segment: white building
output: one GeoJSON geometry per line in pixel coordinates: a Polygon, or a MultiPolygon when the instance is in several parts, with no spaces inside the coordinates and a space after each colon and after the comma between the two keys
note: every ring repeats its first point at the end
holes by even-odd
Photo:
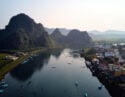
{"type": "Polygon", "coordinates": [[[18,59],[19,57],[14,56],[10,55],[9,55],[5,57],[5,60],[10,60],[14,61],[18,59]]]}

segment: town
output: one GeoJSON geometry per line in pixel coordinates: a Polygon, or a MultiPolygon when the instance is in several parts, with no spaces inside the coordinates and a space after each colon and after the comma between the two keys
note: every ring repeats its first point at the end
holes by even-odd
{"type": "Polygon", "coordinates": [[[125,89],[125,62],[124,58],[125,48],[124,44],[113,44],[99,43],[95,43],[92,49],[88,50],[86,54],[85,55],[85,51],[83,55],[82,53],[81,56],[84,56],[86,60],[86,64],[89,69],[91,70],[92,74],[101,80],[102,82],[107,83],[118,88],[119,88],[119,89],[124,91],[125,89]]]}

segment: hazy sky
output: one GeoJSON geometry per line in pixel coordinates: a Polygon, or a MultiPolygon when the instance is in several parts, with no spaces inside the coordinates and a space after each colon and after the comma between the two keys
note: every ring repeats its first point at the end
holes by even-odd
{"type": "Polygon", "coordinates": [[[77,28],[81,30],[97,30],[104,31],[109,29],[124,30],[125,30],[125,0],[0,0],[0,28],[4,28],[8,23],[10,18],[15,15],[19,13],[25,13],[31,17],[37,22],[39,22],[43,24],[44,26],[52,28],[53,27],[63,27],[72,29],[73,28],[77,28]]]}

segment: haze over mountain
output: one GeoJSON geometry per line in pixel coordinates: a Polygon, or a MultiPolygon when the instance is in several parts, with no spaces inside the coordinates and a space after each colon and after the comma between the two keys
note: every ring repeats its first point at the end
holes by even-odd
{"type": "Polygon", "coordinates": [[[113,30],[109,30],[102,32],[95,30],[94,31],[90,31],[89,34],[92,38],[94,40],[110,40],[108,41],[112,40],[116,41],[120,40],[125,39],[125,31],[113,30]]]}
{"type": "MultiPolygon", "coordinates": [[[[87,31],[90,37],[94,40],[99,40],[97,41],[101,40],[112,41],[124,41],[125,37],[125,31],[115,30],[108,30],[103,32],[96,30],[92,30],[94,31],[87,31]]],[[[62,35],[68,35],[68,34],[71,30],[72,29],[60,28],[59,29],[62,35]]],[[[54,28],[48,29],[50,28],[46,28],[46,30],[50,35],[52,32],[53,30],[54,32],[54,28]]]]}
{"type": "MultiPolygon", "coordinates": [[[[62,45],[68,47],[72,48],[77,48],[90,47],[92,44],[92,40],[91,38],[86,31],[80,32],[82,31],[76,30],[71,30],[71,31],[67,29],[61,29],[62,32],[66,34],[64,35],[58,30],[60,29],[56,29],[52,32],[47,33],[44,28],[42,24],[38,23],[37,23],[31,18],[27,15],[23,13],[17,15],[12,17],[9,22],[9,23],[5,28],[5,29],[0,30],[0,49],[25,49],[41,47],[57,47],[62,45]],[[51,33],[52,33],[53,34],[49,35],[51,33]]],[[[51,31],[54,29],[49,29],[47,30],[51,31]]]]}
{"type": "MultiPolygon", "coordinates": [[[[71,29],[61,28],[59,28],[59,29],[61,33],[61,34],[66,35],[71,31],[71,29]]],[[[56,28],[47,28],[46,26],[45,30],[49,33],[47,34],[52,34],[53,32],[56,28]]]]}
{"type": "Polygon", "coordinates": [[[60,31],[61,30],[56,28],[52,33],[51,36],[55,41],[59,44],[65,45],[66,43],[65,38],[67,37],[63,35],[60,31]]]}
{"type": "Polygon", "coordinates": [[[91,38],[86,31],[82,31],[82,32],[78,30],[75,29],[70,31],[68,34],[69,35],[64,36],[64,34],[63,36],[59,29],[55,29],[51,35],[53,39],[59,43],[60,44],[64,45],[68,47],[74,48],[78,48],[91,47],[92,45],[92,39],[91,38]]]}
{"type": "Polygon", "coordinates": [[[39,23],[40,24],[35,23],[35,21],[25,14],[21,13],[22,14],[19,14],[11,18],[8,25],[7,24],[6,28],[0,31],[0,49],[23,49],[39,47],[52,47],[54,43],[53,42],[53,41],[48,34],[44,29],[43,25],[39,23]]]}

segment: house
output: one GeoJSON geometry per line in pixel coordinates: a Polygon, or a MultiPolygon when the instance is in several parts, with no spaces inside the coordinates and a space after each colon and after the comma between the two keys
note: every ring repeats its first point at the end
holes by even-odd
{"type": "Polygon", "coordinates": [[[114,76],[118,76],[125,75],[125,68],[121,66],[117,65],[114,65],[113,69],[114,71],[114,76]]]}
{"type": "Polygon", "coordinates": [[[97,58],[104,58],[103,53],[96,53],[97,58]]]}
{"type": "Polygon", "coordinates": [[[99,59],[95,58],[93,58],[92,63],[99,65],[99,59]]]}
{"type": "Polygon", "coordinates": [[[114,67],[113,69],[114,64],[108,64],[108,67],[110,71],[113,71],[114,67]]]}
{"type": "Polygon", "coordinates": [[[15,56],[19,57],[22,56],[26,56],[27,54],[28,53],[21,52],[17,52],[16,51],[15,56]]]}
{"type": "Polygon", "coordinates": [[[18,59],[19,57],[14,56],[10,55],[7,56],[6,55],[4,59],[6,60],[10,60],[14,61],[18,59]]]}
{"type": "Polygon", "coordinates": [[[105,49],[109,49],[113,46],[110,44],[103,44],[103,48],[105,49]]]}
{"type": "Polygon", "coordinates": [[[123,76],[124,74],[125,76],[125,68],[123,68],[121,72],[123,76]]]}
{"type": "Polygon", "coordinates": [[[114,73],[115,78],[116,77],[121,76],[121,70],[115,70],[114,73]]]}
{"type": "Polygon", "coordinates": [[[116,56],[116,54],[113,49],[108,49],[106,50],[105,50],[103,54],[104,54],[104,57],[112,57],[116,56]]]}

